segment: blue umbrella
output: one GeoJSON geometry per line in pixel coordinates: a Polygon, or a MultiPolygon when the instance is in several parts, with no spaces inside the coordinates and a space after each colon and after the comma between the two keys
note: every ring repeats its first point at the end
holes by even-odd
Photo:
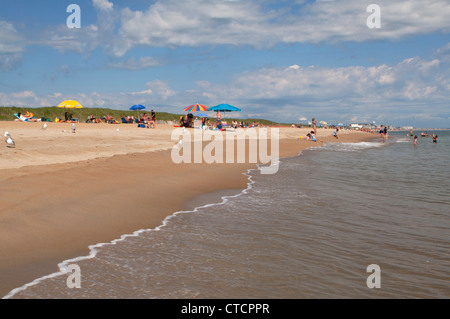
{"type": "Polygon", "coordinates": [[[130,110],[141,110],[146,108],[145,106],[141,105],[135,105],[131,107],[130,110]]]}
{"type": "Polygon", "coordinates": [[[208,111],[212,111],[227,112],[239,112],[242,110],[234,106],[227,104],[219,104],[219,105],[209,108],[208,111]]]}
{"type": "MultiPolygon", "coordinates": [[[[130,110],[135,111],[137,111],[145,109],[146,107],[142,105],[135,105],[131,107],[130,110]]],[[[139,118],[139,113],[138,111],[137,118],[139,118]]]]}

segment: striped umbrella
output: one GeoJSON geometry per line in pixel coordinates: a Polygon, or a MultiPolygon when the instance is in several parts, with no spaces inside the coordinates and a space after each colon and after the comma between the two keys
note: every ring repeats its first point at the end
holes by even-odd
{"type": "Polygon", "coordinates": [[[194,104],[184,109],[185,112],[193,112],[204,111],[208,111],[208,107],[204,105],[198,104],[194,104]]]}

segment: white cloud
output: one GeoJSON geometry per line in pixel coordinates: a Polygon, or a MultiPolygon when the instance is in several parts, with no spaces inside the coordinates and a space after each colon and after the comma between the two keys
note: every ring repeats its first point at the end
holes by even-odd
{"type": "Polygon", "coordinates": [[[113,10],[114,3],[113,5],[113,3],[108,1],[109,0],[92,0],[94,7],[100,10],[108,11],[113,10]]]}
{"type": "Polygon", "coordinates": [[[163,64],[156,60],[152,57],[141,57],[137,62],[134,57],[132,57],[122,62],[118,62],[110,63],[108,65],[109,67],[114,68],[130,70],[137,70],[155,67],[160,66],[163,64]]]}
{"type": "Polygon", "coordinates": [[[93,4],[97,11],[97,26],[88,26],[86,31],[81,31],[75,36],[65,28],[50,31],[51,37],[44,42],[59,49],[63,47],[77,51],[84,50],[88,51],[99,46],[104,47],[106,53],[121,58],[130,50],[137,47],[193,47],[205,45],[249,45],[259,48],[272,46],[278,43],[314,43],[329,42],[333,43],[345,41],[358,42],[378,40],[396,40],[406,37],[441,32],[446,33],[450,32],[450,4],[448,0],[409,0],[395,1],[381,0],[377,2],[381,9],[382,28],[378,29],[369,29],[365,23],[369,15],[366,11],[367,6],[374,1],[353,1],[349,0],[335,1],[321,1],[300,4],[285,2],[283,8],[275,9],[265,6],[265,2],[253,0],[243,1],[233,1],[219,0],[213,1],[195,0],[185,1],[173,0],[155,1],[145,10],[120,9],[111,2],[104,0],[93,0],[93,4]]]}
{"type": "Polygon", "coordinates": [[[0,71],[10,71],[15,69],[22,63],[23,53],[25,50],[23,40],[23,38],[15,28],[12,23],[6,21],[0,20],[0,71]]]}
{"type": "Polygon", "coordinates": [[[175,46],[196,46],[212,44],[230,44],[235,45],[246,44],[258,47],[266,47],[281,42],[287,43],[357,41],[365,41],[377,39],[397,39],[407,36],[437,32],[450,32],[450,3],[446,0],[377,1],[382,9],[382,28],[374,30],[367,27],[366,22],[368,15],[365,8],[372,2],[368,1],[353,1],[317,2],[303,5],[300,9],[268,10],[255,1],[206,1],[195,0],[182,2],[170,0],[157,2],[144,11],[134,11],[127,9],[122,10],[122,24],[119,31],[120,47],[115,50],[120,55],[138,45],[171,47],[175,46]]]}

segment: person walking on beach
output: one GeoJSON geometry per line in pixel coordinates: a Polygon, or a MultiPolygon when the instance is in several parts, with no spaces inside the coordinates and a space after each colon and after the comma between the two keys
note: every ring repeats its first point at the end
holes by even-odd
{"type": "Polygon", "coordinates": [[[315,136],[317,133],[317,128],[316,127],[317,123],[315,119],[316,118],[312,118],[312,122],[315,136]]]}
{"type": "Polygon", "coordinates": [[[414,146],[417,146],[418,142],[417,139],[418,139],[417,135],[415,136],[414,137],[414,146]]]}

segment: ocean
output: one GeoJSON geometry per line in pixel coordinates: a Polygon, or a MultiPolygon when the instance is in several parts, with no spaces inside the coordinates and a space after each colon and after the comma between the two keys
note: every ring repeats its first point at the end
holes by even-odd
{"type": "Polygon", "coordinates": [[[372,142],[327,144],[322,147],[306,150],[297,156],[281,159],[279,173],[272,175],[260,175],[257,170],[249,171],[249,186],[244,191],[223,197],[218,201],[190,210],[175,213],[156,229],[138,231],[108,244],[101,244],[91,247],[91,255],[64,262],[61,267],[78,264],[81,275],[81,289],[71,289],[67,287],[68,274],[56,273],[39,279],[10,293],[7,297],[16,298],[223,298],[229,299],[266,298],[282,299],[295,298],[450,298],[450,131],[427,131],[438,135],[438,143],[432,143],[431,137],[424,138],[417,132],[419,144],[414,147],[412,137],[406,136],[406,132],[391,132],[388,140],[377,138],[372,142]],[[367,282],[373,271],[368,271],[368,265],[378,265],[378,288],[369,288],[367,282]]]}

